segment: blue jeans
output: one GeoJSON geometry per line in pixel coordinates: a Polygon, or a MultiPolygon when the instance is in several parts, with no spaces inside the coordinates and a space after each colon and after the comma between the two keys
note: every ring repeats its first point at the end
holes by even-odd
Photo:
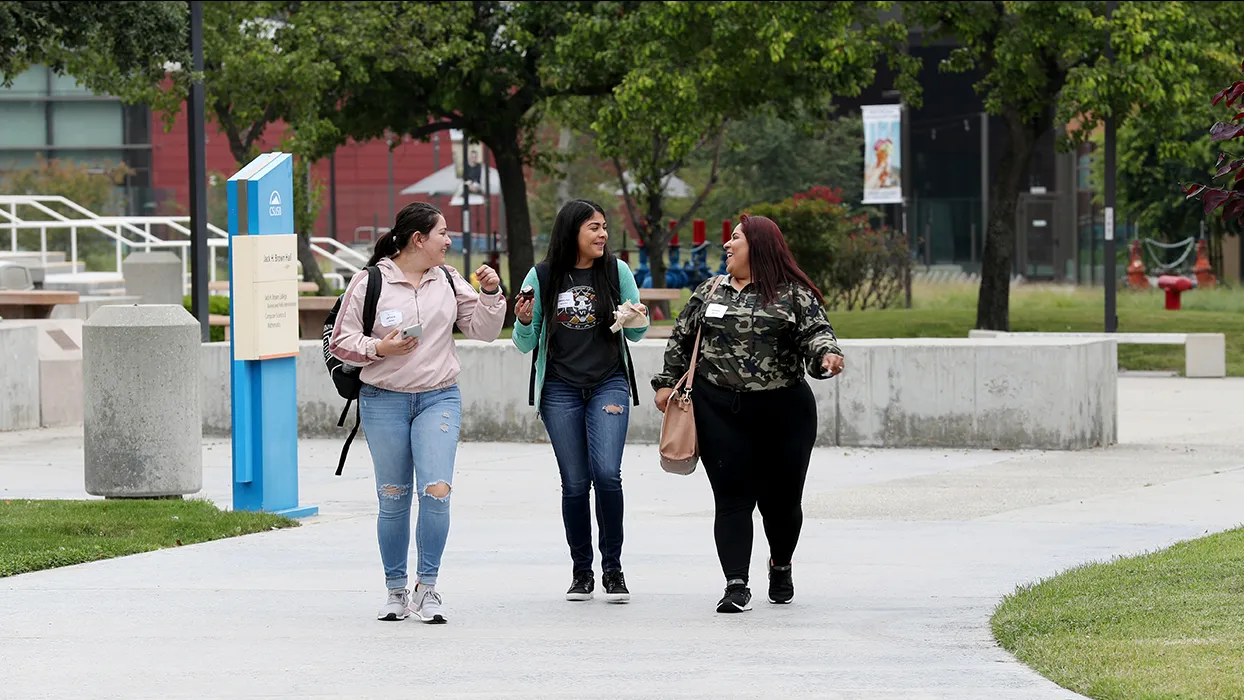
{"type": "Polygon", "coordinates": [[[435,585],[450,525],[450,494],[461,419],[461,396],[457,386],[416,394],[391,391],[364,384],[360,392],[361,419],[373,460],[379,504],[377,529],[380,552],[388,588],[406,588],[413,486],[417,488],[420,496],[415,535],[418,552],[417,581],[426,585],[435,585]],[[444,491],[443,495],[429,494],[429,490],[444,491]]]}
{"type": "Polygon", "coordinates": [[[618,373],[591,389],[579,389],[552,378],[547,379],[542,390],[541,414],[559,465],[562,489],[562,514],[574,572],[592,570],[593,556],[589,492],[594,486],[600,551],[603,571],[621,570],[620,558],[623,540],[623,495],[620,469],[629,418],[629,384],[625,374],[618,373]]]}

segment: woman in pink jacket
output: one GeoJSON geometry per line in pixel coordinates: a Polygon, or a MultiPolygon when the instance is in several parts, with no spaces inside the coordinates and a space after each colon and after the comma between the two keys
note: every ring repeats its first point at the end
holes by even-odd
{"type": "Polygon", "coordinates": [[[389,595],[377,618],[396,622],[412,612],[425,623],[446,622],[441,598],[435,587],[450,522],[449,504],[461,415],[461,398],[456,382],[460,369],[452,333],[456,324],[469,338],[490,342],[498,337],[507,311],[497,272],[484,265],[476,271],[482,295],[443,261],[451,243],[441,211],[426,203],[414,203],[401,210],[391,231],[378,240],[368,266],[377,266],[383,277],[372,336],[364,335],[362,317],[368,272],[364,269],[350,281],[330,342],[330,351],[344,362],[361,368],[360,413],[374,467],[379,502],[378,541],[389,595]],[[415,537],[417,549],[417,583],[412,600],[407,577],[412,493],[417,489],[419,500],[415,537]]]}

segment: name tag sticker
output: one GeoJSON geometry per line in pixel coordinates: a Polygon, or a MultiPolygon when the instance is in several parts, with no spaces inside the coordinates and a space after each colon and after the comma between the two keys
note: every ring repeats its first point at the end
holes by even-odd
{"type": "Polygon", "coordinates": [[[403,319],[403,313],[399,310],[386,310],[380,314],[379,320],[381,325],[385,327],[390,327],[395,326],[401,323],[403,319]]]}
{"type": "Polygon", "coordinates": [[[707,307],[705,315],[709,318],[723,318],[727,310],[727,306],[716,303],[710,303],[707,307]]]}
{"type": "Polygon", "coordinates": [[[574,295],[570,292],[564,292],[558,295],[558,308],[571,308],[575,306],[574,295]]]}

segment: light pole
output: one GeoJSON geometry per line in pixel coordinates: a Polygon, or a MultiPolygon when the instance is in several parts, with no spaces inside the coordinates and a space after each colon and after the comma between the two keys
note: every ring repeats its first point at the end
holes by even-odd
{"type": "Polygon", "coordinates": [[[470,141],[464,129],[462,135],[463,161],[463,187],[462,218],[464,259],[462,273],[469,279],[471,267],[471,237],[470,214],[470,189],[467,183],[469,160],[469,147],[470,141]]]}
{"type": "MultiPolygon", "coordinates": [[[[196,77],[191,84],[188,100],[187,124],[188,136],[190,229],[191,312],[200,321],[202,342],[208,342],[210,338],[208,284],[208,270],[209,256],[206,225],[206,199],[204,88],[202,81],[196,77]]],[[[197,77],[203,69],[202,1],[192,0],[190,4],[190,29],[191,69],[197,77]]]]}
{"type": "MultiPolygon", "coordinates": [[[[1116,308],[1116,255],[1115,232],[1116,178],[1116,121],[1112,110],[1105,120],[1104,149],[1104,159],[1105,179],[1104,185],[1105,213],[1104,231],[1105,243],[1104,260],[1105,310],[1105,333],[1116,333],[1118,322],[1116,308]]],[[[1110,0],[1106,3],[1107,36],[1105,49],[1107,62],[1113,63],[1114,59],[1110,24],[1117,2],[1110,0]]]]}

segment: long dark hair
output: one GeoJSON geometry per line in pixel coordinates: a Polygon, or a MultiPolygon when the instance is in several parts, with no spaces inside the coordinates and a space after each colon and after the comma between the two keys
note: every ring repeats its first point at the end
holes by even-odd
{"type": "Polygon", "coordinates": [[[442,216],[441,210],[425,202],[414,202],[404,207],[397,215],[393,227],[375,242],[374,252],[366,266],[376,265],[381,259],[394,257],[408,246],[413,236],[417,234],[419,240],[425,240],[436,225],[438,217],[442,216]]]}
{"type": "MultiPolygon", "coordinates": [[[[544,261],[549,267],[549,288],[541,290],[541,305],[544,324],[550,335],[559,324],[555,323],[557,292],[562,282],[578,262],[578,239],[581,227],[595,214],[605,215],[603,208],[596,203],[585,199],[576,199],[565,204],[558,213],[551,230],[548,249],[544,261]]],[[[592,269],[592,284],[595,289],[597,330],[607,329],[616,303],[613,299],[607,274],[608,265],[617,265],[616,259],[606,243],[604,255],[595,260],[592,269]]]]}
{"type": "Polygon", "coordinates": [[[775,222],[765,216],[745,215],[741,216],[742,231],[747,240],[752,282],[756,285],[764,305],[772,304],[777,298],[782,287],[789,284],[798,284],[807,288],[823,306],[824,300],[822,293],[798,266],[784,236],[775,222]]]}

